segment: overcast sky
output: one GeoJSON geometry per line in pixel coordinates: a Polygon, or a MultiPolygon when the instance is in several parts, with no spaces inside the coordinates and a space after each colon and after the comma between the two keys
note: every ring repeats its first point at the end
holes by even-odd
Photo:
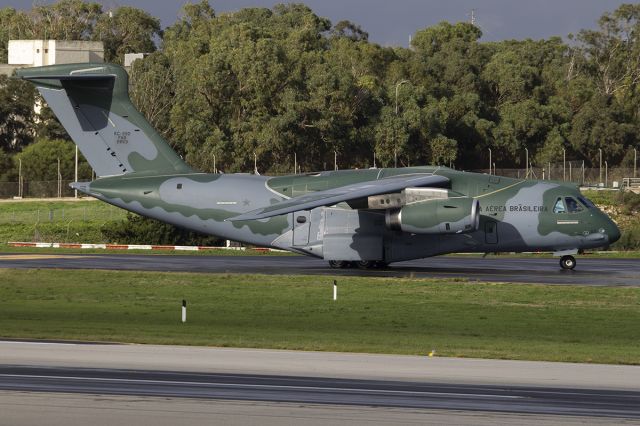
{"type": "MultiPolygon", "coordinates": [[[[389,46],[407,46],[411,35],[416,31],[444,20],[451,22],[470,21],[471,11],[475,10],[476,23],[483,31],[483,40],[488,41],[531,38],[538,39],[557,35],[565,37],[568,33],[575,33],[584,28],[595,28],[599,17],[606,11],[612,11],[625,1],[615,0],[388,0],[304,0],[317,14],[329,18],[334,24],[340,20],[347,19],[359,25],[370,34],[370,41],[389,46]]],[[[176,19],[184,1],[154,0],[98,0],[106,9],[127,5],[140,8],[161,19],[163,27],[171,25],[176,19]]],[[[270,7],[284,1],[266,0],[209,0],[217,13],[234,11],[244,7],[270,7]]],[[[21,9],[31,9],[34,0],[0,0],[0,7],[10,6],[21,9]]],[[[38,0],[38,4],[53,2],[38,0]]]]}

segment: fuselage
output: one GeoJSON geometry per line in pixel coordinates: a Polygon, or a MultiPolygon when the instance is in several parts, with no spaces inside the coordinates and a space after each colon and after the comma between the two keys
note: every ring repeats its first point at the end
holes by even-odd
{"type": "Polygon", "coordinates": [[[127,210],[196,231],[250,244],[285,249],[328,259],[371,260],[390,262],[420,258],[454,252],[499,252],[546,251],[561,252],[608,246],[620,237],[619,230],[609,217],[582,196],[576,186],[550,181],[516,179],[458,171],[442,167],[415,167],[411,168],[350,170],[272,177],[244,174],[214,174],[194,173],[153,176],[134,173],[122,176],[101,178],[77,187],[83,192],[127,210]],[[226,219],[290,198],[360,182],[373,181],[398,175],[423,173],[441,175],[450,179],[446,190],[478,200],[479,206],[479,223],[472,231],[446,234],[403,232],[389,228],[385,223],[385,209],[376,209],[358,201],[277,216],[268,219],[230,222],[226,219]]]}

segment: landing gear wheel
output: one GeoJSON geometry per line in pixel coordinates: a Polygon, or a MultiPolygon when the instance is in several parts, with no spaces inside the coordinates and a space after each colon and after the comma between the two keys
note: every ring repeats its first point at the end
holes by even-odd
{"type": "Polygon", "coordinates": [[[350,262],[346,261],[342,261],[332,260],[329,262],[330,267],[336,269],[342,269],[346,268],[350,266],[350,262]]]}
{"type": "Polygon", "coordinates": [[[566,255],[561,257],[560,261],[560,265],[563,269],[568,270],[572,270],[575,268],[576,264],[576,259],[572,256],[570,255],[566,255]]]}
{"type": "Polygon", "coordinates": [[[376,267],[376,262],[372,261],[358,261],[357,260],[356,265],[359,269],[371,269],[375,267],[376,267]]]}

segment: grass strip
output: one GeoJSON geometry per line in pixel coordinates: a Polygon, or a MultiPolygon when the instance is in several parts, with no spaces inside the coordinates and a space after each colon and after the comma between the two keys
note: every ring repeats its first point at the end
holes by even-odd
{"type": "Polygon", "coordinates": [[[111,271],[23,270],[0,269],[0,333],[1,337],[68,339],[165,344],[199,345],[425,355],[435,348],[436,355],[446,356],[629,364],[640,364],[640,288],[467,283],[459,280],[428,280],[350,277],[168,273],[111,271]],[[188,300],[188,322],[180,323],[181,299],[188,300]],[[338,279],[338,301],[332,301],[333,278],[338,279]]]}

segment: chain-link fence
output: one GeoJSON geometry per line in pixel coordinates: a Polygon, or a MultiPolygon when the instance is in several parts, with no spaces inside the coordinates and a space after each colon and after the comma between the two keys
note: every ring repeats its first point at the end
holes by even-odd
{"type": "Polygon", "coordinates": [[[15,197],[30,198],[43,198],[72,197],[75,195],[75,191],[68,185],[73,182],[72,180],[52,181],[32,181],[24,180],[21,185],[17,182],[0,182],[0,198],[11,198],[15,197]]]}
{"type": "Polygon", "coordinates": [[[109,224],[126,218],[127,212],[111,205],[96,201],[60,202],[51,199],[44,201],[32,201],[16,203],[11,203],[4,208],[0,202],[0,241],[70,242],[77,243],[95,243],[106,242],[102,231],[104,226],[109,226],[109,224]]]}
{"type": "MultiPolygon", "coordinates": [[[[567,162],[565,167],[563,164],[550,164],[544,167],[531,167],[527,172],[527,169],[505,168],[497,168],[491,171],[491,173],[500,176],[515,178],[523,178],[528,175],[530,179],[550,180],[571,182],[583,186],[593,187],[616,188],[621,187],[624,179],[635,177],[633,168],[618,167],[606,168],[587,168],[583,166],[582,162],[567,162]]],[[[473,171],[481,173],[489,173],[489,169],[481,169],[473,171]]]]}
{"type": "Polygon", "coordinates": [[[104,203],[94,202],[96,203],[82,203],[83,205],[75,206],[67,204],[63,206],[41,207],[30,208],[26,207],[19,210],[12,210],[6,211],[0,208],[0,224],[31,224],[66,223],[98,222],[103,223],[115,220],[119,220],[126,217],[126,211],[104,203]]]}
{"type": "MultiPolygon", "coordinates": [[[[632,168],[619,167],[585,168],[582,161],[567,161],[566,164],[551,163],[543,167],[533,166],[528,171],[523,168],[495,168],[491,173],[501,176],[516,178],[523,178],[528,175],[532,179],[554,180],[571,182],[586,186],[614,188],[620,187],[624,178],[633,178],[637,172],[632,168]]],[[[41,198],[74,197],[75,191],[68,186],[73,181],[32,181],[24,180],[21,186],[18,182],[0,182],[0,198],[5,199],[21,196],[23,198],[41,198]]],[[[488,169],[473,170],[480,173],[490,173],[488,169]]]]}

